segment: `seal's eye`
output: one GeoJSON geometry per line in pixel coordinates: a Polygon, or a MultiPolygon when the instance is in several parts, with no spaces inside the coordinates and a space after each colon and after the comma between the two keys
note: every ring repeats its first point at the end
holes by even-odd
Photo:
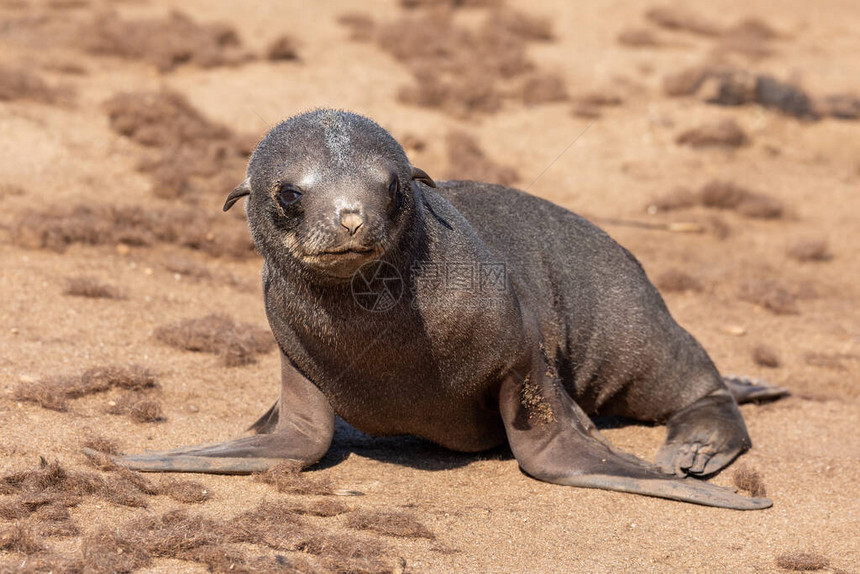
{"type": "Polygon", "coordinates": [[[276,198],[281,207],[285,209],[294,204],[299,200],[302,194],[296,187],[291,184],[285,183],[279,186],[276,196],[276,198]]]}
{"type": "Polygon", "coordinates": [[[399,182],[397,178],[398,177],[394,177],[389,185],[388,189],[389,195],[394,196],[399,190],[399,182]]]}

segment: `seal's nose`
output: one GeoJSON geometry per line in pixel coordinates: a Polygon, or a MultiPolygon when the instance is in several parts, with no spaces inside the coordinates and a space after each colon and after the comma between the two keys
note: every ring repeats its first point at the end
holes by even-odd
{"type": "Polygon", "coordinates": [[[364,223],[363,217],[357,213],[353,212],[345,212],[340,214],[340,224],[349,231],[350,236],[354,235],[364,223]]]}

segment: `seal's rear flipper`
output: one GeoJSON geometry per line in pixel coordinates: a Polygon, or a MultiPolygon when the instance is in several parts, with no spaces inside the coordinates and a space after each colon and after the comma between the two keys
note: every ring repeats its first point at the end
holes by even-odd
{"type": "Polygon", "coordinates": [[[726,385],[738,404],[753,402],[762,402],[776,400],[790,395],[790,390],[772,385],[762,380],[744,376],[724,376],[723,380],[726,385]]]}
{"type": "Polygon", "coordinates": [[[655,466],[624,453],[617,453],[602,437],[583,411],[576,405],[559,385],[546,381],[542,369],[532,371],[531,379],[511,374],[502,385],[500,392],[500,408],[511,449],[522,469],[535,478],[556,484],[627,492],[711,506],[742,510],[763,509],[773,505],[768,498],[751,498],[740,495],[729,489],[720,487],[695,479],[675,477],[664,473],[655,466]]]}

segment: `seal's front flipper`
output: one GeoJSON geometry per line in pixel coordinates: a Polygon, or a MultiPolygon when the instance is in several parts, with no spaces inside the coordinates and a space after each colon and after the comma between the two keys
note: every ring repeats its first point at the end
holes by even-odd
{"type": "Polygon", "coordinates": [[[779,399],[790,395],[790,390],[772,385],[762,380],[744,376],[724,376],[723,380],[726,385],[738,404],[742,404],[752,402],[765,402],[779,399]]]}
{"type": "MultiPolygon", "coordinates": [[[[247,474],[264,471],[292,456],[275,456],[282,447],[290,443],[285,438],[272,434],[242,438],[219,444],[195,446],[165,451],[151,452],[139,455],[130,455],[111,457],[115,463],[133,470],[148,472],[189,472],[219,474],[247,474]],[[270,439],[264,442],[259,439],[270,439]]],[[[92,456],[99,454],[85,448],[83,453],[92,456]]]]}
{"type": "Polygon", "coordinates": [[[306,467],[318,461],[328,451],[334,432],[334,413],[328,401],[315,385],[300,373],[282,353],[282,383],[280,399],[251,429],[265,433],[217,444],[191,446],[173,450],[117,457],[114,462],[134,470],[154,472],[191,472],[221,474],[246,474],[263,471],[285,460],[295,461],[306,467]]]}
{"type": "Polygon", "coordinates": [[[552,483],[633,493],[717,507],[745,510],[769,508],[773,503],[768,499],[744,497],[731,490],[690,478],[680,478],[665,474],[656,467],[629,455],[616,452],[599,434],[594,425],[557,382],[551,381],[545,374],[545,369],[531,369],[531,374],[524,378],[512,373],[504,381],[500,390],[500,409],[512,451],[522,469],[531,476],[552,483]]]}

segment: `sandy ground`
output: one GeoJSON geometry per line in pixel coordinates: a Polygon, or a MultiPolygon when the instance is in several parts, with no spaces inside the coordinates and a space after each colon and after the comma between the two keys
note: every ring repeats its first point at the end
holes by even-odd
{"type": "MultiPolygon", "coordinates": [[[[794,396],[775,403],[742,407],[755,447],[737,463],[759,472],[775,505],[766,511],[736,512],[629,495],[545,485],[522,474],[508,452],[458,455],[413,438],[370,438],[341,426],[331,453],[308,475],[364,495],[342,498],[351,512],[309,521],[322,531],[384,547],[376,553],[397,570],[432,572],[779,572],[804,552],[812,566],[831,572],[860,572],[860,383],[860,154],[858,121],[832,116],[824,103],[828,96],[860,93],[860,37],[853,31],[860,5],[849,0],[815,3],[717,0],[695,11],[695,18],[651,2],[521,1],[458,9],[451,17],[424,7],[408,8],[389,0],[359,6],[347,1],[250,3],[154,0],[125,2],[6,0],[0,1],[0,70],[18,70],[27,80],[0,79],[0,476],[38,468],[40,455],[70,470],[94,472],[80,449],[93,436],[111,439],[124,453],[226,439],[240,434],[277,398],[277,353],[264,351],[253,364],[225,367],[223,357],[168,347],[154,335],[159,327],[217,312],[265,330],[257,255],[211,248],[226,234],[246,242],[242,217],[219,214],[223,198],[242,177],[243,146],[213,157],[214,173],[195,173],[183,193],[159,192],[157,174],[139,165],[164,151],[112,126],[106,102],[118,94],[173,90],[203,116],[252,141],[281,119],[312,107],[335,106],[370,115],[405,143],[413,162],[437,178],[482,176],[506,180],[595,220],[635,254],[660,286],[675,318],[702,342],[722,371],[762,377],[791,390],[794,396]],[[419,102],[407,94],[419,75],[447,60],[414,61],[396,51],[422,49],[405,17],[476,31],[490,14],[507,10],[550,21],[552,39],[519,36],[532,70],[499,81],[497,105],[419,102]],[[186,33],[181,31],[134,51],[90,46],[106,29],[86,33],[95,16],[111,8],[120,21],[157,20],[179,8],[199,23],[223,22],[236,30],[239,57],[158,59],[151,54],[186,33]],[[65,412],[44,408],[20,395],[39,381],[107,365],[141,365],[156,374],[161,388],[145,395],[162,408],[162,421],[145,422],[109,412],[125,395],[118,388],[69,400],[65,412]],[[725,106],[708,103],[710,84],[685,96],[669,97],[664,78],[705,63],[711,68],[769,75],[805,89],[821,118],[798,118],[764,101],[725,106]],[[86,242],[67,230],[55,243],[45,240],[45,228],[89,227],[69,215],[77,206],[135,208],[149,214],[189,210],[214,226],[199,241],[130,238],[104,230],[86,242]],[[423,523],[435,537],[388,536],[355,529],[348,516],[360,511],[405,513],[423,523]],[[683,131],[731,119],[746,136],[699,147],[678,143],[683,131]],[[699,190],[713,181],[734,183],[754,205],[725,199],[703,206],[699,190]],[[119,298],[69,296],[70,279],[89,277],[118,291],[119,298]],[[452,132],[472,135],[486,158],[451,159],[452,132]],[[281,35],[292,40],[298,59],[268,60],[266,49],[281,35]],[[529,100],[520,93],[538,82],[538,74],[551,75],[555,92],[529,100]],[[666,210],[666,196],[687,198],[687,207],[666,210]],[[757,18],[758,29],[739,36],[738,23],[757,18]],[[347,26],[338,18],[357,11],[368,18],[347,26]]],[[[68,509],[75,532],[41,536],[43,550],[22,552],[9,533],[40,518],[0,511],[0,573],[36,567],[41,556],[64,556],[61,569],[80,568],[89,536],[177,509],[224,522],[265,500],[297,500],[310,495],[282,493],[249,477],[197,476],[209,499],[193,505],[155,494],[144,496],[145,507],[132,507],[89,495],[68,509]]],[[[262,556],[258,571],[283,567],[272,555],[308,557],[307,569],[324,569],[324,552],[245,543],[232,566],[157,556],[138,565],[145,572],[240,571],[244,560],[262,556]]],[[[619,447],[652,461],[665,433],[663,427],[609,423],[603,432],[619,447]]],[[[450,67],[458,83],[489,73],[479,57],[450,67]]],[[[20,492],[0,489],[0,503],[12,509],[20,492]]],[[[732,485],[732,468],[711,481],[732,485]]],[[[470,50],[450,40],[455,55],[470,50]]],[[[119,32],[119,47],[133,33],[119,32]]]]}

